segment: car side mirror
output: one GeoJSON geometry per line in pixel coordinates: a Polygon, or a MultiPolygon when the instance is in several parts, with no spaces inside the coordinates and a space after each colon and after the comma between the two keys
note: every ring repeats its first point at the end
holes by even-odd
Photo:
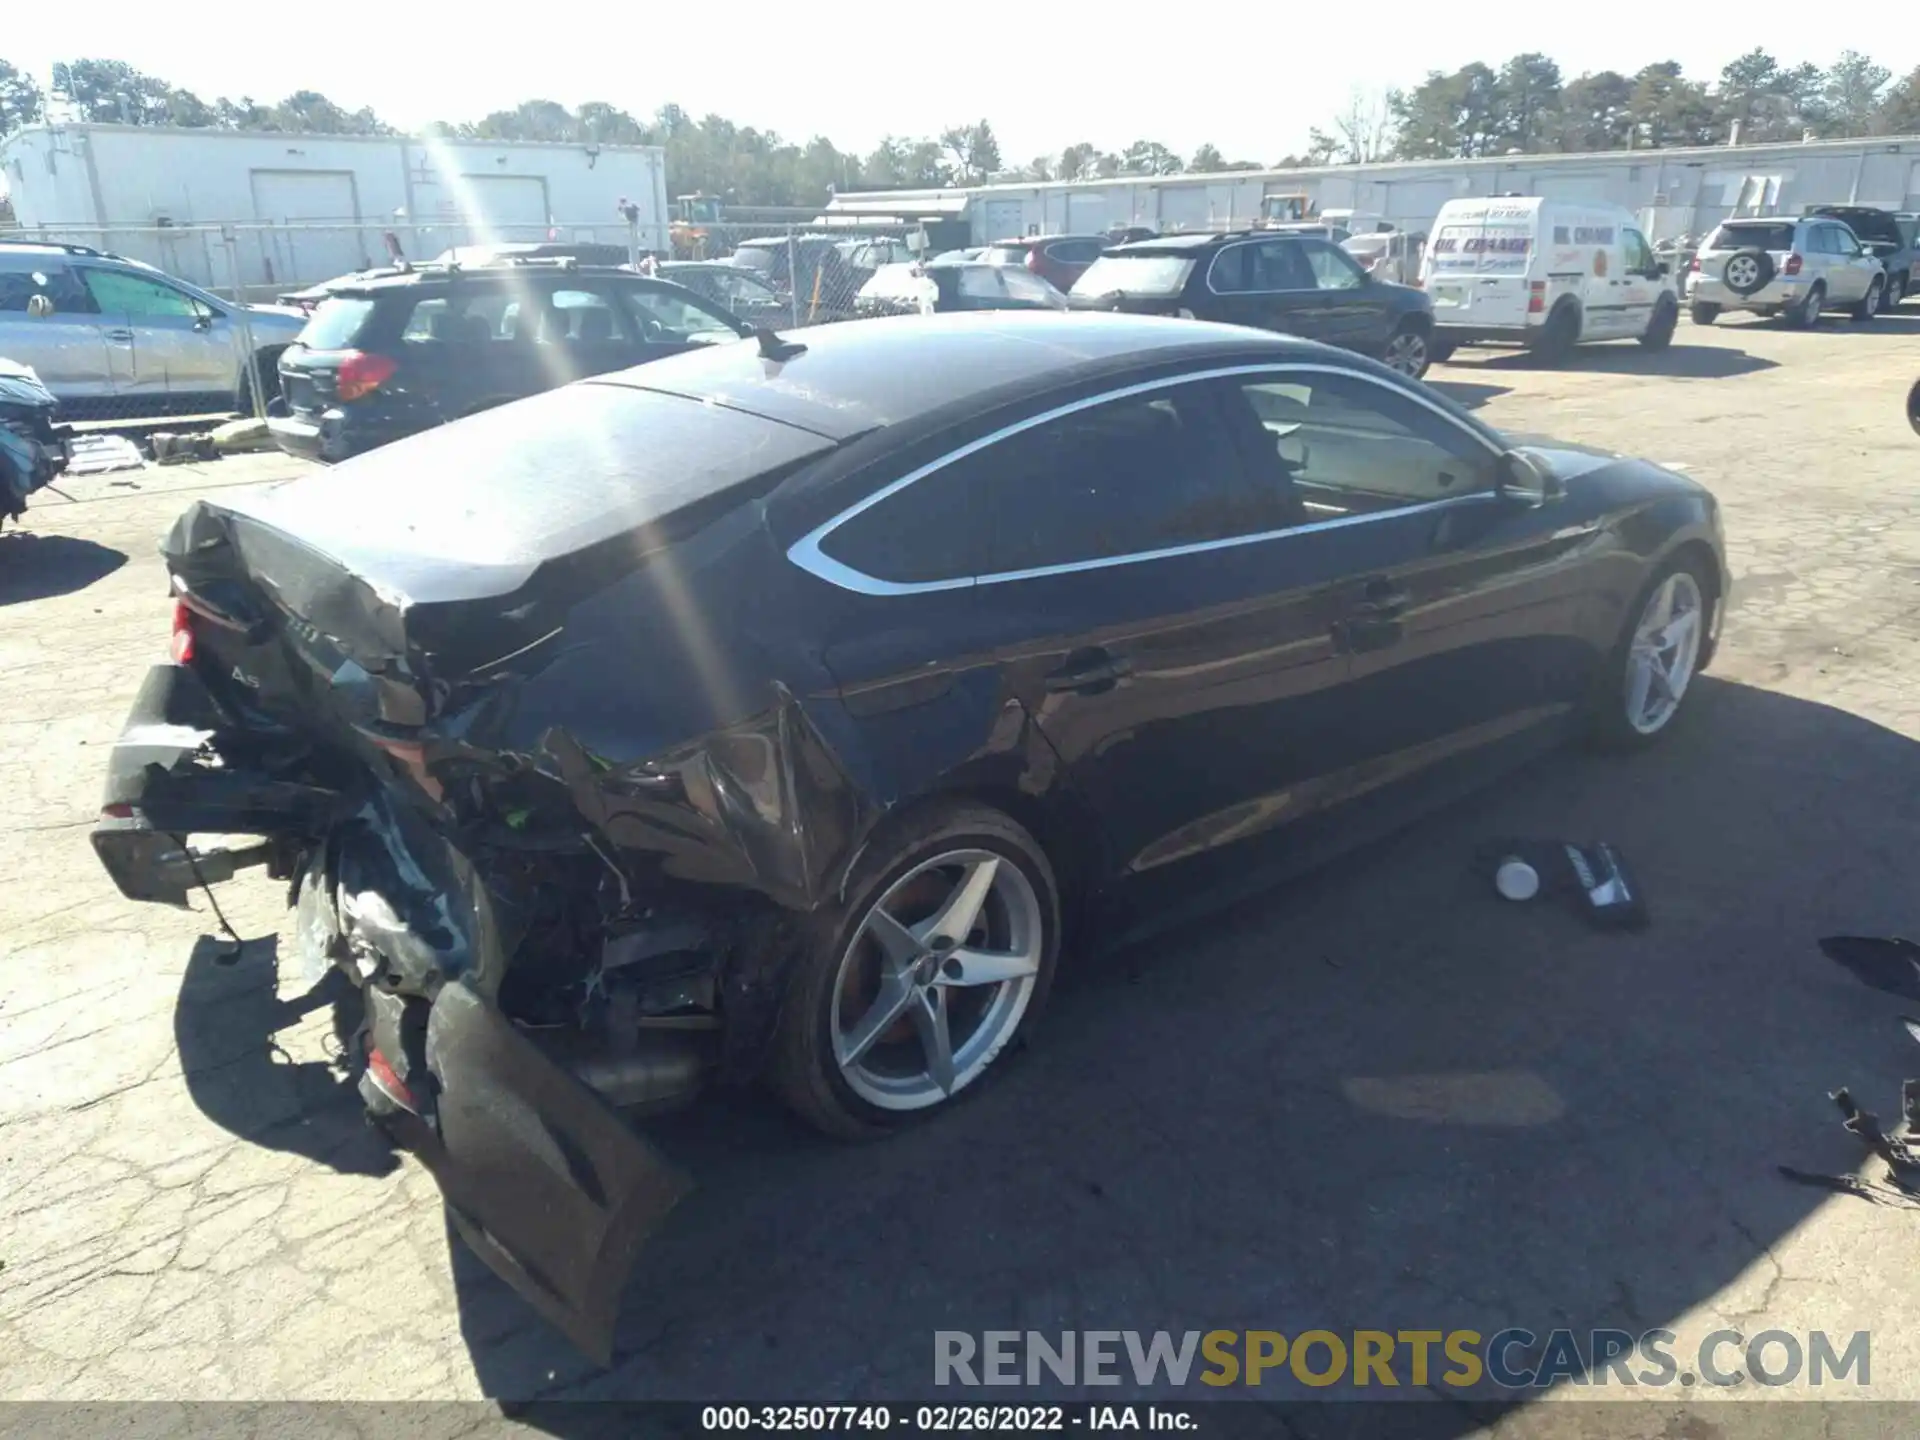
{"type": "Polygon", "coordinates": [[[55,313],[56,307],[51,297],[43,293],[35,293],[28,298],[27,313],[31,318],[49,318],[55,313]]]}
{"type": "Polygon", "coordinates": [[[1535,507],[1559,497],[1563,492],[1559,479],[1539,461],[1521,451],[1506,451],[1500,458],[1497,491],[1501,499],[1522,507],[1535,507]]]}
{"type": "Polygon", "coordinates": [[[1920,379],[1916,381],[1908,393],[1906,405],[1908,423],[1916,432],[1920,434],[1920,379]]]}
{"type": "Polygon", "coordinates": [[[206,332],[211,329],[215,318],[213,314],[206,312],[198,312],[194,318],[193,327],[196,331],[206,332]]]}

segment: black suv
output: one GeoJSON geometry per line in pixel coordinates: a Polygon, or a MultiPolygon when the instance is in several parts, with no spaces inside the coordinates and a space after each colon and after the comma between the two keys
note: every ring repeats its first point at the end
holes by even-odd
{"type": "Polygon", "coordinates": [[[1109,248],[1075,281],[1069,299],[1074,308],[1167,314],[1252,326],[1321,341],[1377,358],[1402,374],[1418,379],[1428,368],[1432,330],[1432,302],[1422,290],[1375,279],[1339,246],[1319,237],[1255,231],[1174,235],[1109,248]]]}
{"type": "Polygon", "coordinates": [[[326,299],[279,361],[285,413],[270,417],[269,428],[281,450],[332,463],[421,430],[582,378],[628,367],[704,344],[730,342],[751,334],[751,328],[721,307],[681,286],[618,268],[535,261],[476,268],[425,268],[344,286],[326,299]]]}

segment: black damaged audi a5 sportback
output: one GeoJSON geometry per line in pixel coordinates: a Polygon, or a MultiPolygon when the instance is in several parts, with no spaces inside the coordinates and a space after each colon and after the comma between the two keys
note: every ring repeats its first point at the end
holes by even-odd
{"type": "Polygon", "coordinates": [[[766,1077],[805,1118],[837,1136],[864,1136],[937,1109],[978,1082],[1039,1014],[1073,916],[1150,916],[1222,860],[1235,877],[1282,872],[1574,730],[1633,747],[1669,730],[1711,654],[1728,586],[1716,503],[1700,485],[1637,459],[1501,435],[1421,385],[1347,352],[1253,330],[1127,315],[1000,312],[860,321],[689,353],[510,404],[276,488],[195,502],[168,536],[174,662],[151,670],[113,757],[95,848],[126,896],[173,904],[253,863],[290,883],[290,955],[351,975],[367,1001],[355,1059],[369,1110],[436,1172],[457,1225],[479,1253],[585,1348],[603,1358],[633,1252],[685,1185],[631,1124],[709,1081],[766,1077]]]}

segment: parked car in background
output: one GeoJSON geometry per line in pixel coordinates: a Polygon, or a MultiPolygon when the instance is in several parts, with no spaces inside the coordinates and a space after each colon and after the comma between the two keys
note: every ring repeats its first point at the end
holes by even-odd
{"type": "Polygon", "coordinates": [[[881,267],[862,289],[856,301],[855,312],[860,317],[973,310],[1034,309],[1064,311],[1069,307],[1066,297],[1046,280],[1020,268],[975,261],[935,262],[924,264],[898,264],[881,267]]]}
{"type": "Polygon", "coordinates": [[[582,265],[613,267],[628,264],[631,258],[629,246],[602,242],[549,240],[534,242],[509,242],[464,245],[445,249],[427,263],[434,265],[483,266],[514,260],[552,259],[571,259],[582,265]]]}
{"type": "Polygon", "coordinates": [[[1107,246],[1132,243],[1156,238],[1160,232],[1153,227],[1140,225],[1114,226],[1103,233],[1102,238],[1107,246]]]}
{"type": "Polygon", "coordinates": [[[0,242],[0,354],[31,368],[60,403],[63,419],[223,413],[250,410],[255,382],[272,398],[277,356],[299,333],[306,317],[295,309],[257,305],[244,307],[254,349],[250,373],[243,373],[238,306],[142,263],[76,245],[0,242]]]}
{"type": "MultiPolygon", "coordinates": [[[[689,1185],[632,1122],[713,1082],[763,1076],[799,1115],[831,1136],[868,1139],[940,1114],[1022,1053],[1050,992],[1071,918],[1163,915],[1353,847],[1576,735],[1625,751],[1653,745],[1682,724],[1715,647],[1728,579],[1716,500],[1701,484],[1638,459],[1508,439],[1436,393],[1340,353],[1234,327],[1105,316],[1000,313],[828,326],[775,346],[732,345],[564,388],[277,488],[222,490],[187,509],[164,542],[177,662],[150,668],[110,758],[93,848],[126,897],[181,906],[199,885],[269,861],[296,910],[279,963],[361,987],[366,1018],[339,1059],[378,1125],[425,1160],[475,1254],[604,1365],[635,1252],[689,1185]],[[264,837],[253,849],[189,849],[193,837],[264,837]]],[[[370,1253],[406,1243],[404,1205],[353,1217],[370,1253]]],[[[1678,761],[1608,783],[1666,786],[1678,761]]]]}
{"type": "Polygon", "coordinates": [[[1422,258],[1422,283],[1434,303],[1436,360],[1446,360],[1459,345],[1489,343],[1522,345],[1548,361],[1560,360],[1581,342],[1634,339],[1652,350],[1670,345],[1678,321],[1679,299],[1671,269],[1655,255],[1631,213],[1618,206],[1519,196],[1451,200],[1442,205],[1422,258]]]}
{"type": "Polygon", "coordinates": [[[1350,235],[1346,240],[1338,242],[1373,278],[1409,285],[1419,285],[1426,238],[1424,233],[1394,230],[1350,235]]]}
{"type": "Polygon", "coordinates": [[[750,239],[739,244],[726,262],[747,270],[767,284],[790,305],[797,298],[802,321],[843,318],[851,314],[854,297],[873,272],[872,267],[855,265],[842,248],[843,240],[830,235],[803,235],[790,238],[784,235],[750,239]]]}
{"type": "Polygon", "coordinates": [[[1848,204],[1823,204],[1804,207],[1803,215],[1838,220],[1847,226],[1862,245],[1881,263],[1885,279],[1882,309],[1893,309],[1916,289],[1915,269],[1920,257],[1915,250],[1915,230],[1911,218],[1904,222],[1896,212],[1877,207],[1848,204]]]}
{"type": "Polygon", "coordinates": [[[683,286],[720,305],[751,326],[789,324],[792,318],[790,297],[783,296],[752,270],[722,261],[669,261],[656,264],[654,272],[657,276],[683,286]]]}
{"type": "Polygon", "coordinates": [[[1097,259],[1109,243],[1100,235],[1056,235],[1012,239],[995,242],[986,247],[981,258],[995,264],[1022,266],[1064,292],[1070,292],[1080,275],[1097,259]]]}
{"type": "Polygon", "coordinates": [[[1307,337],[1378,358],[1405,375],[1418,379],[1428,368],[1433,331],[1433,305],[1421,290],[1372,278],[1351,256],[1327,239],[1262,230],[1169,235],[1107,250],[1078,278],[1068,300],[1074,308],[1170,315],[1246,325],[1307,337]]]}
{"type": "Polygon", "coordinates": [[[420,270],[341,290],[322,303],[297,339],[279,358],[287,414],[269,418],[269,431],[282,450],[307,458],[337,462],[396,439],[588,376],[622,369],[701,345],[736,341],[753,330],[725,309],[675,283],[642,276],[628,268],[576,266],[571,261],[420,270]]]}
{"type": "Polygon", "coordinates": [[[872,272],[885,265],[916,262],[921,257],[903,236],[869,236],[843,240],[838,243],[841,253],[852,269],[872,272]]]}
{"type": "Polygon", "coordinates": [[[1724,311],[1741,310],[1782,317],[1795,326],[1813,325],[1825,309],[1846,308],[1857,321],[1869,321],[1880,311],[1886,284],[1883,266],[1843,221],[1816,216],[1731,219],[1716,227],[1694,255],[1688,278],[1689,311],[1695,323],[1712,324],[1724,311]]]}

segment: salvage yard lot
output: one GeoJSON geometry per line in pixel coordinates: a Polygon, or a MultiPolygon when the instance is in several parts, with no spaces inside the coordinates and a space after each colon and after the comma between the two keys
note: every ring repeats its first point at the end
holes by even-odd
{"type": "Polygon", "coordinates": [[[449,1237],[431,1177],[378,1144],[339,1074],[336,993],[275,969],[281,888],[253,877],[220,892],[246,952],[224,965],[211,914],[132,906],[114,892],[86,843],[105,756],[146,666],[164,656],[168,612],[156,538],[195,493],[298,473],[296,463],[268,456],[60,482],[0,544],[0,738],[9,761],[0,869],[0,1391],[15,1398],[591,1396],[848,1400],[929,1395],[936,1329],[1625,1329],[1872,1332],[1872,1397],[1920,1399],[1920,1216],[1786,1184],[1775,1165],[1835,1173],[1860,1161],[1824,1094],[1840,1083],[1885,1115],[1916,1060],[1890,999],[1854,983],[1813,948],[1823,933],[1920,933],[1920,443],[1903,422],[1903,395],[1920,367],[1920,315],[1799,333],[1756,322],[1682,328],[1671,352],[1598,347],[1549,372],[1514,354],[1470,351],[1429,378],[1498,426],[1636,452],[1704,480],[1723,500],[1736,588],[1720,658],[1673,742],[1632,760],[1564,756],[1301,883],[1121,954],[1069,957],[1034,1050],[953,1116],[875,1147],[834,1147],[755,1095],[718,1097],[652,1129],[698,1186],[643,1255],[627,1295],[614,1371],[596,1372],[449,1237]],[[1518,834],[1613,840],[1645,881],[1654,923],[1642,936],[1597,935],[1558,910],[1502,906],[1468,868],[1487,837],[1518,834]]]}

